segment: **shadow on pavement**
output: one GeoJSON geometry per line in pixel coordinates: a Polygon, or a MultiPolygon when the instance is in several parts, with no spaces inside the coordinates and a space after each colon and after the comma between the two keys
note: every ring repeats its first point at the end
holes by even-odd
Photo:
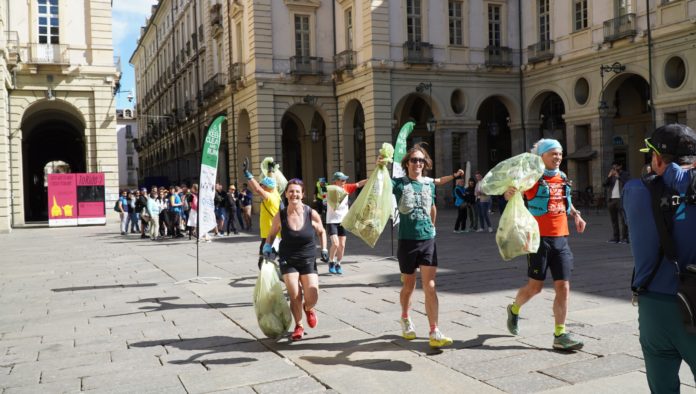
{"type": "Polygon", "coordinates": [[[85,290],[97,290],[108,289],[127,288],[150,287],[158,286],[157,283],[144,283],[140,284],[118,284],[112,285],[90,286],[81,286],[75,287],[59,288],[51,289],[51,291],[56,292],[84,291],[85,290]]]}
{"type": "Polygon", "coordinates": [[[131,343],[129,347],[143,348],[161,346],[163,345],[185,351],[193,351],[200,350],[201,352],[196,353],[183,360],[172,360],[168,363],[178,365],[196,363],[206,364],[229,365],[257,361],[259,359],[248,357],[240,357],[216,359],[207,359],[207,357],[222,353],[235,352],[241,352],[260,353],[268,351],[265,347],[251,347],[239,346],[245,343],[258,342],[252,339],[223,336],[212,336],[210,337],[205,337],[182,340],[178,338],[156,340],[131,343]]]}
{"type": "MultiPolygon", "coordinates": [[[[381,351],[410,351],[397,345],[391,346],[383,346],[387,344],[392,345],[393,341],[401,337],[394,335],[384,335],[380,337],[360,339],[344,342],[322,343],[312,343],[310,339],[318,339],[313,338],[296,342],[278,342],[275,346],[279,351],[292,349],[293,350],[339,351],[336,355],[324,357],[314,356],[300,356],[299,358],[314,364],[329,365],[344,365],[363,368],[367,369],[402,372],[407,372],[412,370],[411,364],[403,361],[390,359],[374,358],[355,360],[351,360],[350,356],[356,353],[367,353],[369,354],[381,351]]],[[[330,338],[327,334],[325,337],[330,338]]]]}
{"type": "Polygon", "coordinates": [[[168,310],[185,309],[219,309],[228,308],[249,307],[254,305],[250,302],[226,303],[212,303],[190,304],[179,304],[167,302],[171,300],[179,299],[179,297],[163,297],[161,298],[150,298],[127,302],[130,304],[147,303],[158,304],[156,305],[149,305],[140,307],[138,311],[126,313],[107,315],[93,316],[96,318],[102,318],[140,314],[144,312],[155,312],[168,310]]]}

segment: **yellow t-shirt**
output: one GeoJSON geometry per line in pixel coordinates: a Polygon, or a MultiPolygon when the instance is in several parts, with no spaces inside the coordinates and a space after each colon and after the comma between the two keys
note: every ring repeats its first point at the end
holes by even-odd
{"type": "Polygon", "coordinates": [[[262,201],[260,209],[260,221],[259,219],[260,234],[261,238],[267,238],[272,225],[272,220],[275,215],[279,210],[281,198],[280,195],[276,189],[269,193],[270,195],[268,199],[262,201]]]}

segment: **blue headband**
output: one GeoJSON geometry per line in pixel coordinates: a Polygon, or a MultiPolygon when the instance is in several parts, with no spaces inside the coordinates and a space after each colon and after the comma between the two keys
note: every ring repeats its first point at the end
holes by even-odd
{"type": "Polygon", "coordinates": [[[558,140],[552,139],[543,139],[538,142],[537,147],[537,154],[541,156],[544,153],[555,149],[562,150],[562,147],[558,140]]]}
{"type": "Polygon", "coordinates": [[[269,177],[265,177],[261,182],[261,185],[265,186],[272,189],[276,187],[276,182],[274,178],[269,177]]]}

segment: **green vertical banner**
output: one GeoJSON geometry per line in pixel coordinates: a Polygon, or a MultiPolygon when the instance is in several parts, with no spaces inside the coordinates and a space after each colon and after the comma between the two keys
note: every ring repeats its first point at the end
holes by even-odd
{"type": "Polygon", "coordinates": [[[216,182],[218,161],[222,130],[222,123],[226,120],[226,116],[217,116],[209,127],[205,139],[202,152],[198,205],[199,225],[198,233],[199,237],[211,230],[217,225],[214,208],[215,186],[216,182]]]}
{"type": "Polygon", "coordinates": [[[407,175],[404,171],[401,166],[401,161],[406,154],[408,146],[407,145],[407,140],[408,136],[412,133],[415,126],[415,122],[409,121],[404,124],[400,130],[394,145],[394,162],[392,173],[394,178],[400,178],[407,175]]]}

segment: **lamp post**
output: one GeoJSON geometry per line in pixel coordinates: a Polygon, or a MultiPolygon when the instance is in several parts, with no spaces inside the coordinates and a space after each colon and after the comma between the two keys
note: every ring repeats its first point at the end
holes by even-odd
{"type": "Polygon", "coordinates": [[[429,109],[430,113],[426,122],[426,127],[429,132],[434,132],[437,124],[437,120],[434,117],[432,113],[432,82],[420,82],[416,87],[416,91],[419,93],[423,93],[427,88],[429,99],[429,109]]]}
{"type": "Polygon", "coordinates": [[[604,99],[603,95],[605,86],[604,85],[604,73],[614,72],[615,74],[619,74],[626,70],[626,66],[618,62],[616,62],[610,65],[603,65],[605,64],[600,65],[600,72],[602,87],[600,93],[600,99],[598,109],[600,112],[608,109],[607,103],[604,99]]]}

